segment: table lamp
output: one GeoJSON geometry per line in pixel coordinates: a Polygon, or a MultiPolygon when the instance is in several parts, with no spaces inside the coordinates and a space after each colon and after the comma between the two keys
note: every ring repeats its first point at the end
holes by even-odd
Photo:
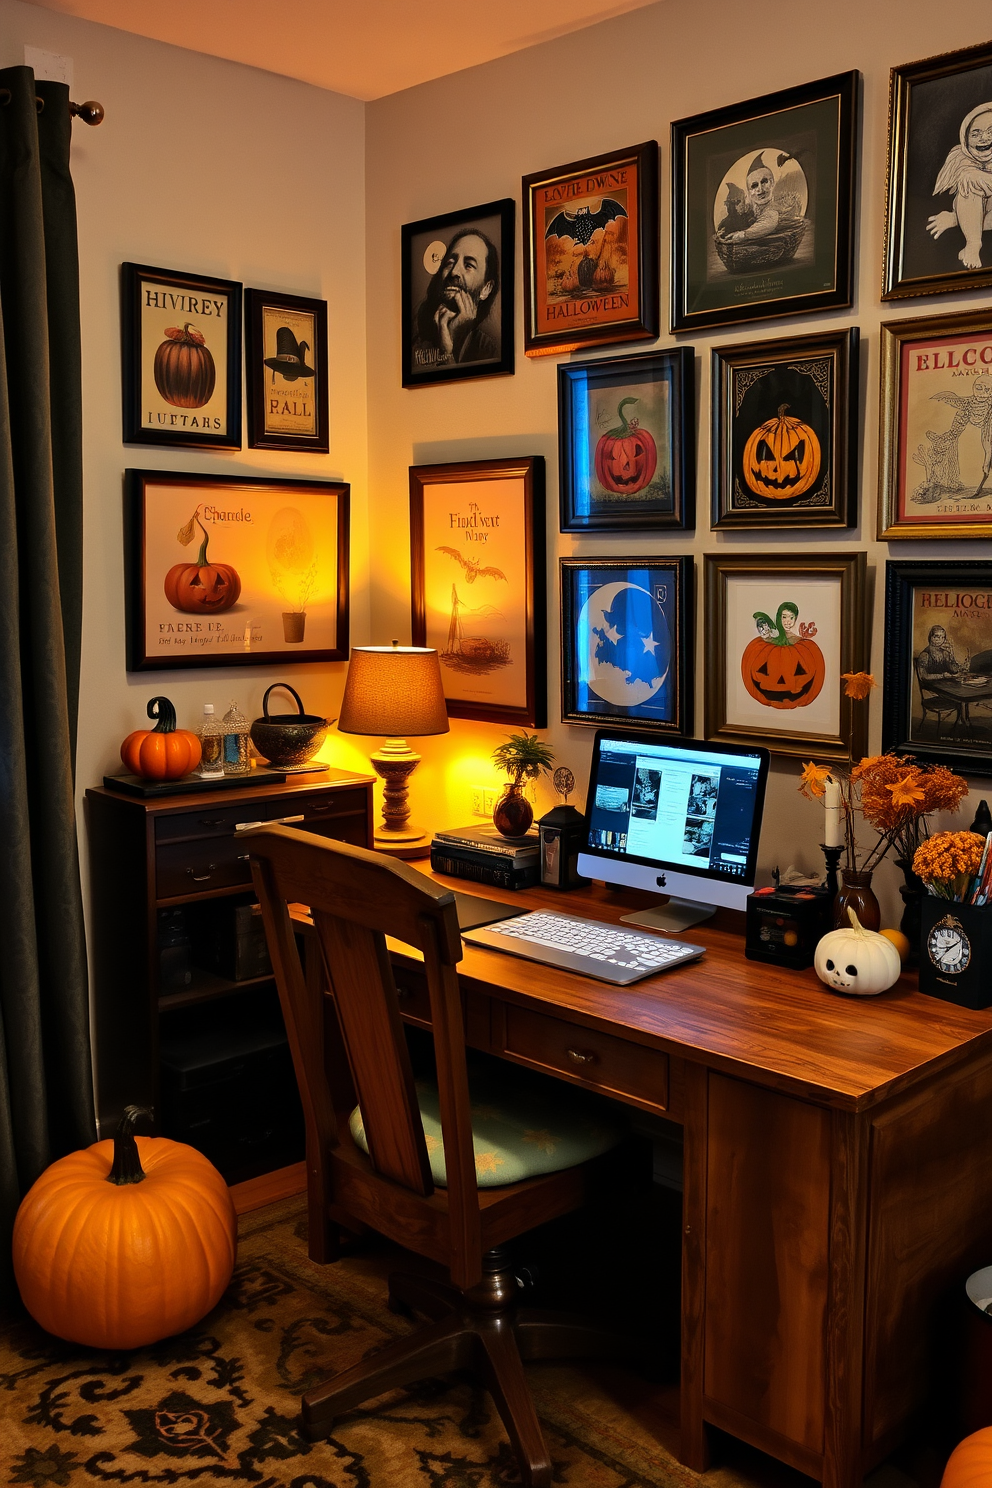
{"type": "Polygon", "coordinates": [[[399,646],[395,641],[390,647],[353,647],[338,723],[339,731],[354,734],[388,736],[380,750],[370,756],[374,768],[385,784],[382,827],[374,837],[374,848],[401,858],[425,857],[431,848],[428,837],[409,825],[408,779],[422,758],[406,744],[406,737],[434,735],[450,731],[437,650],[428,648],[399,646]]]}

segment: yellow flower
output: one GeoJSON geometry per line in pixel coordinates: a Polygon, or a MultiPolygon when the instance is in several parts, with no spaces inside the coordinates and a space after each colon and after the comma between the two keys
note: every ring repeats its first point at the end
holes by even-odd
{"type": "Polygon", "coordinates": [[[868,672],[861,672],[841,674],[842,681],[845,683],[844,696],[858,700],[866,698],[877,685],[873,676],[868,672]]]}
{"type": "Polygon", "coordinates": [[[915,802],[924,800],[924,790],[917,784],[914,772],[905,775],[884,787],[892,794],[892,802],[894,806],[912,806],[915,802]]]}
{"type": "Polygon", "coordinates": [[[522,1136],[522,1142],[531,1143],[550,1156],[555,1154],[558,1139],[544,1129],[535,1131],[525,1131],[522,1136]]]}
{"type": "Polygon", "coordinates": [[[495,1174],[497,1167],[504,1165],[505,1160],[497,1155],[494,1150],[490,1152],[476,1153],[475,1164],[477,1175],[495,1174]]]}
{"type": "Polygon", "coordinates": [[[809,800],[821,798],[825,795],[826,784],[830,777],[830,771],[828,767],[819,766],[812,762],[804,763],[799,790],[809,800]]]}
{"type": "Polygon", "coordinates": [[[921,844],[914,855],[913,870],[919,877],[929,882],[935,881],[949,883],[962,875],[970,875],[976,873],[980,865],[985,845],[985,838],[981,835],[965,831],[957,832],[944,831],[936,834],[921,844]]]}

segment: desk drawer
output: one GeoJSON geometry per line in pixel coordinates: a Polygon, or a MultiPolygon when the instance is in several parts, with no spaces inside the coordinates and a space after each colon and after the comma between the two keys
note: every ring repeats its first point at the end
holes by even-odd
{"type": "Polygon", "coordinates": [[[361,788],[294,798],[286,810],[303,816],[303,820],[292,824],[303,830],[320,834],[353,845],[364,847],[371,845],[367,842],[367,818],[366,793],[361,788]]]}
{"type": "Polygon", "coordinates": [[[188,842],[159,844],[156,853],[157,875],[156,895],[161,899],[243,884],[250,887],[252,879],[248,855],[249,843],[239,835],[188,842]]]}
{"type": "Polygon", "coordinates": [[[669,1056],[660,1051],[510,1004],[504,1004],[501,1047],[496,1050],[546,1072],[566,1075],[583,1085],[614,1097],[664,1112],[669,1104],[669,1056]]]}
{"type": "MultiPolygon", "coordinates": [[[[267,800],[249,801],[230,806],[204,806],[202,810],[178,813],[157,818],[155,825],[157,843],[230,836],[241,823],[263,821],[275,814],[281,814],[282,802],[267,800]]],[[[286,806],[286,813],[297,808],[286,806]]]]}

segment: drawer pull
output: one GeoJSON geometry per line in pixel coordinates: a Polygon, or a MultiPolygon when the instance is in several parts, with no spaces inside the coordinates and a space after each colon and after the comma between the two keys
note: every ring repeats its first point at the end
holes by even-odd
{"type": "Polygon", "coordinates": [[[226,823],[224,818],[200,818],[200,825],[209,827],[222,826],[226,823]]]}
{"type": "Polygon", "coordinates": [[[215,871],[215,865],[210,865],[211,871],[201,875],[196,875],[191,868],[186,871],[194,882],[208,882],[212,876],[213,871],[215,871]]]}
{"type": "Polygon", "coordinates": [[[237,861],[244,862],[249,861],[250,857],[250,854],[246,853],[244,854],[238,855],[237,861]]]}
{"type": "Polygon", "coordinates": [[[582,1052],[573,1048],[568,1048],[566,1052],[569,1060],[576,1065],[586,1065],[595,1062],[596,1054],[589,1052],[582,1052]]]}

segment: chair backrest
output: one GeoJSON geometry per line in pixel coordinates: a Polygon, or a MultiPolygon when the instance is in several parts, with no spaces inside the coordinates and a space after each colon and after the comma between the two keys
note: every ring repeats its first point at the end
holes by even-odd
{"type": "Polygon", "coordinates": [[[477,1247],[480,1227],[460,994],[456,966],[462,955],[454,895],[405,864],[379,854],[284,826],[267,826],[248,834],[254,879],[310,1132],[337,1132],[324,1066],[322,991],[301,965],[288,904],[308,905],[320,944],[365,1129],[372,1168],[382,1177],[426,1198],[434,1192],[430,1167],[390,960],[385,943],[386,934],[422,952],[431,1005],[450,1220],[470,1252],[477,1247]]]}
{"type": "Polygon", "coordinates": [[[915,655],[913,661],[914,671],[920,692],[922,702],[925,708],[928,702],[936,698],[937,694],[932,686],[922,674],[923,652],[915,655]]]}

